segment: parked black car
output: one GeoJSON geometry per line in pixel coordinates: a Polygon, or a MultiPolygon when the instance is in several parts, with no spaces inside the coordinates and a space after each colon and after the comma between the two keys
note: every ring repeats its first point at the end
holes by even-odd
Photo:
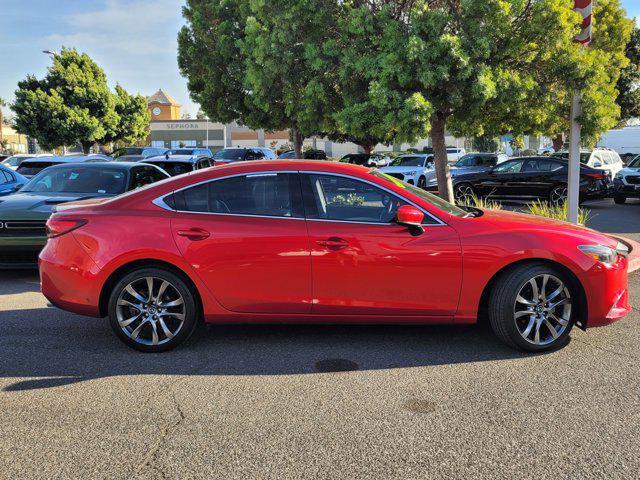
{"type": "MultiPolygon", "coordinates": [[[[470,201],[474,196],[504,199],[518,199],[523,200],[542,199],[557,204],[565,202],[567,194],[568,165],[564,159],[545,157],[522,157],[505,161],[486,171],[458,175],[452,178],[455,197],[459,201],[470,201]]],[[[580,177],[580,201],[605,197],[610,194],[611,183],[602,170],[581,166],[580,177]]],[[[437,186],[428,186],[426,190],[437,190],[437,186]]]]}
{"type": "Polygon", "coordinates": [[[169,151],[168,149],[159,147],[125,147],[114,150],[111,155],[114,159],[118,159],[120,161],[140,161],[153,156],[162,155],[169,151]]]}
{"type": "MultiPolygon", "coordinates": [[[[322,160],[326,160],[327,158],[326,152],[322,150],[317,150],[311,149],[303,152],[303,159],[322,160]]],[[[282,153],[277,157],[280,159],[295,159],[297,158],[294,150],[289,150],[282,153]]]]}
{"type": "Polygon", "coordinates": [[[277,159],[277,157],[272,149],[260,147],[255,147],[253,148],[225,148],[216,152],[213,157],[216,164],[220,163],[222,164],[236,162],[240,161],[277,159]]]}
{"type": "Polygon", "coordinates": [[[165,171],[171,176],[175,176],[213,166],[213,160],[208,157],[173,156],[168,158],[164,156],[147,158],[143,163],[154,165],[165,171]]]}

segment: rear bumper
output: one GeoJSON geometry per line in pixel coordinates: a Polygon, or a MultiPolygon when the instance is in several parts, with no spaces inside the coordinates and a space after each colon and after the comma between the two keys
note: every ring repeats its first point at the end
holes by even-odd
{"type": "Polygon", "coordinates": [[[99,306],[101,283],[99,279],[100,270],[86,252],[79,245],[72,234],[66,234],[48,242],[40,254],[39,263],[41,292],[52,304],[64,310],[87,316],[100,317],[99,306]]]}

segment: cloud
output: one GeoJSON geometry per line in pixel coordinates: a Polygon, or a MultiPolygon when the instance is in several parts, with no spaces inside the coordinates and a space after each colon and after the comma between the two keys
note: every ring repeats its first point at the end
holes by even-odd
{"type": "Polygon", "coordinates": [[[159,88],[163,88],[183,104],[183,110],[195,114],[197,107],[189,99],[185,80],[180,76],[177,64],[177,34],[183,22],[181,11],[184,0],[107,0],[102,7],[68,15],[61,27],[65,32],[56,32],[48,35],[47,42],[52,48],[73,47],[88,54],[104,69],[111,84],[119,83],[129,90],[149,95],[159,88]]]}

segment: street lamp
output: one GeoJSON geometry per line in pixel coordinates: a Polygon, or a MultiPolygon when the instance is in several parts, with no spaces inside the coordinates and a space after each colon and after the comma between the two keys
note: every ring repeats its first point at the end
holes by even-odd
{"type": "Polygon", "coordinates": [[[54,50],[43,50],[42,53],[49,55],[53,57],[57,55],[57,52],[54,50]]]}

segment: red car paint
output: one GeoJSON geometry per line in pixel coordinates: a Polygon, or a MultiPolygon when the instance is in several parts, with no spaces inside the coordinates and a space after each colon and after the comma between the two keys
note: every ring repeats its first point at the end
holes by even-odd
{"type": "Polygon", "coordinates": [[[627,260],[621,255],[612,265],[605,265],[578,251],[579,244],[602,244],[615,248],[618,241],[596,231],[531,215],[499,211],[485,211],[482,216],[466,218],[448,214],[394,182],[371,175],[366,167],[328,162],[282,160],[236,163],[181,175],[111,199],[60,205],[52,220],[86,220],[86,224],[49,240],[40,257],[41,291],[53,304],[73,312],[96,317],[104,316],[110,276],[134,262],[142,265],[160,261],[178,268],[192,281],[200,298],[205,322],[421,323],[475,323],[485,290],[499,271],[515,262],[537,259],[553,262],[572,273],[583,288],[586,307],[581,319],[589,327],[606,325],[628,313],[627,260]],[[200,182],[238,174],[275,171],[299,171],[337,174],[371,182],[397,194],[441,221],[440,225],[425,225],[423,235],[411,235],[406,226],[395,224],[372,224],[283,218],[204,214],[170,211],[152,202],[166,194],[200,182]]]}

